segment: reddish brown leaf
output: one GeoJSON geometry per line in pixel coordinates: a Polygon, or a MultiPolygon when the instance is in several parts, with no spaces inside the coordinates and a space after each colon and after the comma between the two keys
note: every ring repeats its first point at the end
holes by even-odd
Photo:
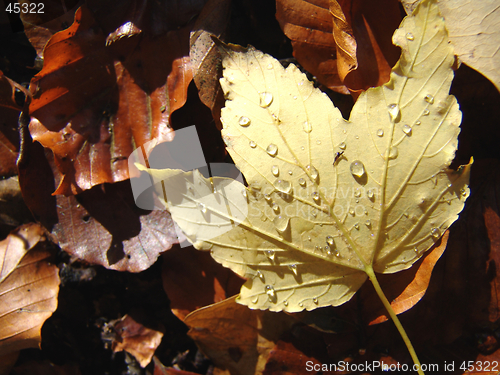
{"type": "Polygon", "coordinates": [[[25,0],[19,0],[18,2],[23,9],[28,9],[28,12],[20,12],[20,17],[24,27],[24,33],[36,51],[39,61],[43,63],[43,49],[51,37],[56,33],[68,27],[73,23],[75,11],[84,1],[78,1],[71,9],[67,9],[65,3],[58,0],[45,0],[42,6],[40,2],[25,0]]]}
{"type": "Polygon", "coordinates": [[[87,8],[83,7],[76,12],[74,24],[69,28],[54,35],[46,46],[44,69],[31,81],[33,100],[30,106],[31,114],[35,117],[30,124],[30,130],[34,140],[51,149],[54,154],[55,166],[62,176],[54,193],[68,195],[77,193],[103,183],[121,181],[128,178],[127,158],[136,147],[154,138],[160,142],[172,139],[169,123],[170,113],[184,104],[188,85],[192,77],[191,69],[187,63],[189,27],[162,34],[154,38],[144,33],[115,41],[110,46],[106,46],[106,37],[87,8]]]}
{"type": "Polygon", "coordinates": [[[199,97],[204,104],[213,111],[213,116],[220,129],[220,110],[224,103],[223,95],[218,81],[222,74],[221,56],[211,37],[215,36],[219,38],[225,33],[229,20],[231,2],[227,0],[211,0],[208,1],[193,28],[190,39],[190,57],[194,74],[194,81],[198,89],[199,97]]]}
{"type": "Polygon", "coordinates": [[[8,353],[31,347],[39,347],[41,338],[40,331],[43,324],[57,308],[57,299],[59,284],[58,268],[50,263],[48,259],[52,254],[42,246],[29,250],[41,237],[42,230],[37,224],[22,227],[0,243],[0,247],[2,263],[2,273],[0,285],[0,354],[8,353]]]}
{"type": "Polygon", "coordinates": [[[317,0],[278,0],[277,5],[277,18],[285,34],[291,39],[295,57],[304,68],[316,76],[321,83],[333,90],[343,93],[348,93],[347,88],[356,96],[363,90],[385,83],[389,77],[390,70],[399,57],[399,50],[391,42],[391,37],[401,20],[398,1],[394,0],[385,0],[381,3],[367,0],[343,0],[339,1],[317,0]]]}
{"type": "Polygon", "coordinates": [[[196,311],[187,316],[184,321],[190,328],[188,334],[193,338],[204,353],[220,368],[228,369],[231,374],[245,374],[252,375],[262,373],[268,356],[282,332],[286,331],[294,323],[294,319],[283,313],[273,313],[268,311],[252,310],[245,306],[236,303],[234,297],[196,311]]]}
{"type": "Polygon", "coordinates": [[[114,352],[125,351],[134,356],[142,367],[146,367],[150,362],[156,349],[161,342],[163,336],[162,332],[148,328],[137,322],[130,315],[126,315],[119,320],[112,322],[107,326],[111,326],[116,336],[112,343],[112,349],[114,352]]]}
{"type": "Polygon", "coordinates": [[[165,211],[147,211],[139,209],[135,204],[129,181],[95,187],[76,196],[52,196],[54,181],[60,178],[53,178],[51,165],[47,160],[52,158],[51,150],[43,149],[38,143],[27,142],[27,152],[20,169],[20,183],[26,203],[37,219],[52,233],[54,242],[58,242],[61,248],[73,256],[92,264],[100,264],[107,268],[121,271],[138,272],[145,270],[156,261],[159,254],[178,242],[177,236],[169,213],[165,211]]]}
{"type": "Polygon", "coordinates": [[[215,261],[208,252],[204,252],[196,250],[192,247],[184,248],[176,247],[163,255],[163,265],[162,274],[163,286],[170,300],[170,306],[173,312],[179,319],[184,320],[187,314],[195,310],[213,303],[219,302],[238,293],[245,280],[241,278],[229,269],[224,267],[215,261]]]}
{"type": "Polygon", "coordinates": [[[276,5],[277,9],[276,16],[285,35],[291,39],[295,57],[302,66],[308,71],[315,75],[320,82],[329,88],[344,94],[348,94],[349,92],[342,82],[338,73],[336,57],[336,45],[332,34],[333,26],[332,16],[329,11],[329,4],[328,0],[307,1],[305,0],[277,0],[276,5]]]}
{"type": "Polygon", "coordinates": [[[19,114],[22,108],[16,104],[14,97],[16,88],[19,90],[19,85],[9,79],[0,70],[0,157],[0,176],[10,176],[17,173],[16,164],[16,160],[18,155],[19,143],[19,138],[17,129],[17,125],[19,114]]]}

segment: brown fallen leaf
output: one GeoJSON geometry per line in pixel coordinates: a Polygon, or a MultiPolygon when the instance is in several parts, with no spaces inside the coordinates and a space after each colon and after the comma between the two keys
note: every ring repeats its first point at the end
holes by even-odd
{"type": "Polygon", "coordinates": [[[8,78],[0,70],[0,158],[0,177],[16,175],[16,160],[18,156],[19,146],[19,135],[17,129],[17,122],[21,108],[15,101],[15,91],[21,89],[19,85],[8,78]]]}
{"type": "Polygon", "coordinates": [[[350,91],[356,96],[369,87],[378,86],[388,81],[390,70],[399,57],[399,51],[391,42],[391,36],[401,21],[398,2],[394,0],[374,3],[366,0],[316,1],[304,0],[278,0],[276,16],[285,34],[291,39],[295,57],[303,67],[317,77],[319,81],[330,89],[346,94],[350,91]]]}
{"type": "Polygon", "coordinates": [[[197,309],[221,301],[238,293],[245,280],[229,269],[224,267],[218,263],[206,252],[200,252],[192,247],[184,248],[176,247],[162,255],[163,260],[162,273],[163,287],[169,298],[172,311],[179,319],[184,320],[187,315],[197,309]]]}
{"type": "Polygon", "coordinates": [[[58,268],[50,263],[49,258],[51,254],[44,246],[34,247],[38,242],[43,240],[43,230],[37,223],[20,227],[0,243],[1,272],[0,277],[0,355],[31,347],[39,347],[41,339],[40,331],[43,324],[57,308],[57,299],[59,284],[58,268]]]}
{"type": "Polygon", "coordinates": [[[33,94],[30,111],[35,118],[30,122],[30,131],[34,140],[51,149],[54,154],[55,166],[62,176],[54,193],[68,195],[77,193],[103,183],[121,181],[128,178],[127,158],[136,147],[154,138],[161,142],[171,140],[172,136],[169,120],[170,114],[185,103],[188,85],[192,77],[188,54],[189,26],[153,37],[144,33],[116,41],[106,47],[106,34],[101,31],[91,12],[84,6],[77,11],[73,25],[69,28],[54,35],[44,49],[44,69],[32,79],[30,87],[33,94]]]}
{"type": "Polygon", "coordinates": [[[57,0],[46,0],[42,5],[38,2],[27,0],[19,0],[20,7],[25,9],[32,10],[32,12],[20,12],[19,15],[24,27],[24,33],[37,52],[37,60],[35,64],[43,64],[43,50],[49,39],[56,33],[70,26],[73,22],[76,9],[82,5],[83,1],[73,2],[72,7],[68,10],[65,4],[57,0]]]}
{"type": "Polygon", "coordinates": [[[235,302],[235,296],[223,301],[195,311],[187,316],[183,322],[190,328],[188,333],[195,341],[202,351],[220,368],[228,369],[232,375],[255,374],[261,374],[264,369],[269,354],[281,334],[293,325],[295,319],[283,313],[273,313],[268,311],[252,310],[235,302]]]}
{"type": "Polygon", "coordinates": [[[211,37],[214,36],[220,38],[225,34],[229,19],[231,2],[227,0],[210,0],[206,4],[193,27],[190,38],[190,58],[194,75],[193,79],[198,89],[198,93],[201,100],[206,106],[212,110],[214,119],[219,128],[223,128],[220,122],[220,110],[224,103],[223,95],[219,83],[219,79],[222,75],[222,66],[220,54],[211,37]]]}
{"type": "Polygon", "coordinates": [[[106,327],[114,333],[115,337],[111,344],[113,352],[125,351],[134,356],[143,368],[147,366],[150,363],[156,349],[162,341],[163,333],[160,331],[148,328],[137,322],[130,315],[125,315],[119,320],[110,322],[106,327]]]}
{"type": "Polygon", "coordinates": [[[53,171],[58,172],[51,163],[53,156],[51,151],[42,147],[39,143],[26,141],[27,152],[20,166],[19,180],[25,202],[37,220],[41,222],[52,235],[52,239],[65,251],[74,257],[92,264],[100,264],[107,268],[121,271],[140,272],[150,267],[157,259],[160,253],[169,249],[173,244],[178,242],[177,235],[169,213],[165,211],[146,211],[138,208],[135,204],[129,181],[95,187],[76,196],[51,195],[54,189],[54,180],[59,180],[59,175],[54,178],[53,171]]]}

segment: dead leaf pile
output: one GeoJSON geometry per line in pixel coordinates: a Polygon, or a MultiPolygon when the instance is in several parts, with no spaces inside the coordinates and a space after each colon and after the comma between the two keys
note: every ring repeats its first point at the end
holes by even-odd
{"type": "MultiPolygon", "coordinates": [[[[362,370],[360,365],[377,361],[382,365],[411,364],[412,359],[371,283],[364,283],[371,268],[377,272],[381,288],[405,328],[422,363],[440,366],[434,373],[497,374],[499,368],[479,369],[477,364],[500,363],[500,236],[500,152],[498,147],[500,107],[498,10],[494,1],[407,0],[260,0],[58,1],[44,1],[44,13],[4,12],[0,67],[0,374],[255,374],[312,374],[325,364],[346,363],[360,371],[322,371],[326,374],[357,373],[376,375],[382,370],[362,370]],[[164,203],[168,210],[145,210],[137,207],[130,181],[139,177],[127,162],[132,152],[145,144],[145,160],[156,151],[147,142],[173,146],[181,128],[195,124],[206,163],[234,163],[244,175],[244,183],[217,176],[207,180],[195,171],[176,172],[176,179],[153,173],[148,199],[164,203]],[[164,191],[154,191],[153,185],[162,179],[164,191]],[[444,371],[444,364],[455,363],[454,372],[444,371]],[[19,56],[34,56],[29,65],[19,56]],[[416,16],[400,22],[415,10],[416,16]]],[[[38,6],[36,2],[19,0],[20,9],[38,6]]]]}

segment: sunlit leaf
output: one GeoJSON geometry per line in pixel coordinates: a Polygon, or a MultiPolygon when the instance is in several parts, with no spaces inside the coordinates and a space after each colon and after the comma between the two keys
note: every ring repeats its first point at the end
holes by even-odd
{"type": "Polygon", "coordinates": [[[42,246],[34,248],[36,244],[45,240],[42,227],[36,224],[28,224],[20,227],[14,231],[4,240],[0,242],[0,355],[31,347],[39,347],[41,338],[40,330],[43,324],[57,308],[57,297],[59,289],[59,281],[58,268],[48,261],[51,253],[42,246]]]}
{"type": "MultiPolygon", "coordinates": [[[[469,165],[456,171],[448,169],[456,150],[461,116],[456,99],[448,94],[453,75],[454,56],[436,3],[424,2],[411,17],[406,18],[393,37],[394,43],[402,48],[402,55],[386,85],[367,91],[359,97],[347,122],[324,94],[316,89],[296,67],[291,65],[285,70],[277,60],[252,48],[224,47],[224,79],[220,80],[227,100],[222,112],[223,134],[229,153],[246,178],[248,189],[233,189],[248,200],[248,217],[232,230],[220,235],[212,230],[221,205],[199,207],[203,215],[195,210],[195,197],[180,180],[193,174],[173,171],[150,171],[157,180],[167,178],[164,184],[177,184],[181,200],[171,197],[167,188],[167,203],[172,216],[198,249],[210,249],[215,259],[248,279],[241,291],[239,302],[253,308],[292,312],[332,305],[339,305],[349,300],[372,272],[392,273],[408,268],[428,250],[457,218],[468,195],[469,165]]],[[[225,219],[238,224],[242,219],[230,214],[225,219]]],[[[229,204],[236,200],[229,191],[224,197],[229,204]]]]}

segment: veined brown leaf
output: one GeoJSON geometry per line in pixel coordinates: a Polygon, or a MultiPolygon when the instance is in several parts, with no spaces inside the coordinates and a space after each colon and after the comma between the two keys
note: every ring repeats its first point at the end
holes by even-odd
{"type": "Polygon", "coordinates": [[[235,182],[226,192],[219,190],[218,206],[200,205],[199,195],[188,187],[196,173],[166,170],[149,170],[156,181],[164,180],[176,189],[167,189],[167,203],[174,219],[197,248],[210,250],[216,260],[248,279],[237,301],[252,308],[294,312],[345,303],[368,278],[375,279],[374,272],[391,273],[409,268],[442,234],[457,218],[468,195],[469,164],[456,171],[448,169],[456,150],[461,116],[456,99],[448,94],[453,75],[453,51],[435,2],[424,1],[412,16],[405,19],[392,39],[402,50],[401,58],[392,71],[390,81],[382,87],[368,90],[360,96],[353,109],[349,121],[344,120],[327,96],[316,89],[294,65],[284,69],[277,60],[251,47],[223,46],[224,78],[220,81],[226,97],[226,107],[222,110],[223,136],[229,152],[248,183],[248,188],[235,182]],[[230,216],[242,195],[248,201],[248,216],[243,220],[230,216]],[[222,234],[216,233],[215,218],[222,217],[235,228],[222,234]],[[182,195],[181,201],[168,195],[173,190],[182,195]],[[232,209],[223,214],[220,208],[226,205],[232,209]],[[203,214],[193,214],[196,204],[203,214]]]}

